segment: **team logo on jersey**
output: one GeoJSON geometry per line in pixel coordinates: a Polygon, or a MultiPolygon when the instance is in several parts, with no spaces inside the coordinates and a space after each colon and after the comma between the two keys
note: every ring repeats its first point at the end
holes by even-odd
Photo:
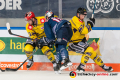
{"type": "Polygon", "coordinates": [[[45,29],[43,28],[45,27],[41,27],[41,30],[45,29]]]}
{"type": "Polygon", "coordinates": [[[45,19],[43,18],[39,20],[41,21],[39,22],[44,23],[45,21],[45,19]]]}
{"type": "Polygon", "coordinates": [[[87,0],[86,5],[89,11],[92,12],[94,8],[94,5],[95,3],[95,13],[101,12],[104,13],[108,13],[112,11],[114,7],[114,0],[96,0],[96,5],[95,2],[95,0],[87,0]]]}
{"type": "Polygon", "coordinates": [[[4,51],[5,45],[5,44],[1,39],[0,42],[0,53],[3,49],[4,51]]]}
{"type": "Polygon", "coordinates": [[[30,26],[29,24],[28,29],[31,30],[32,30],[33,26],[30,26]]]}
{"type": "Polygon", "coordinates": [[[69,75],[71,78],[75,78],[76,76],[76,72],[72,71],[71,71],[69,75]]]}

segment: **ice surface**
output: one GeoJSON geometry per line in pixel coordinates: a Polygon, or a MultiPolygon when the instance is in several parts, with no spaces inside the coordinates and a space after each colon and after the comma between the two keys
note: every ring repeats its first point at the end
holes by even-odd
{"type": "MultiPolygon", "coordinates": [[[[117,76],[76,76],[75,78],[71,78],[69,75],[70,72],[68,71],[63,71],[62,74],[55,74],[54,71],[18,71],[14,72],[0,72],[0,80],[120,80],[120,74],[119,72],[117,76]]],[[[93,73],[97,73],[99,72],[95,72],[93,73]]]]}

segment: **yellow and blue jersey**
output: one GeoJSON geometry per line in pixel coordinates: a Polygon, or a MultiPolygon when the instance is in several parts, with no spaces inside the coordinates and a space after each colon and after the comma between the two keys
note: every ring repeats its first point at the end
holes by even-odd
{"type": "Polygon", "coordinates": [[[74,16],[70,21],[72,30],[73,31],[73,35],[70,41],[73,41],[71,42],[76,43],[82,41],[82,40],[85,36],[87,34],[91,31],[91,26],[90,25],[86,26],[85,27],[85,22],[80,20],[78,17],[74,16]]]}

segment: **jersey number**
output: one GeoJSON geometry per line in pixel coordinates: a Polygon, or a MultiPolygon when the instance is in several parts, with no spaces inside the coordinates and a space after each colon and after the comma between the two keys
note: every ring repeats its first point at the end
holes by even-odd
{"type": "Polygon", "coordinates": [[[52,18],[53,21],[59,22],[63,19],[58,18],[52,18]]]}

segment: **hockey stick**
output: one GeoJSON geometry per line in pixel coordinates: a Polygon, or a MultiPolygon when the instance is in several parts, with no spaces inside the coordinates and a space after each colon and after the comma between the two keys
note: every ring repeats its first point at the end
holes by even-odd
{"type": "Polygon", "coordinates": [[[91,18],[94,18],[94,14],[95,8],[96,0],[95,1],[94,6],[93,13],[91,18]]]}
{"type": "Polygon", "coordinates": [[[33,39],[32,39],[28,37],[23,36],[15,34],[12,33],[10,28],[10,24],[8,23],[6,23],[6,26],[9,34],[19,37],[28,39],[35,40],[33,39]]]}
{"type": "Polygon", "coordinates": [[[34,52],[28,57],[27,58],[19,67],[14,69],[10,68],[7,68],[4,70],[1,69],[2,72],[7,71],[17,71],[28,59],[38,50],[34,50],[36,51],[32,51],[34,52]]]}
{"type": "Polygon", "coordinates": [[[1,71],[4,72],[6,71],[4,70],[3,70],[0,68],[1,71]]]}
{"type": "MultiPolygon", "coordinates": [[[[36,41],[36,39],[32,39],[28,37],[23,36],[15,34],[12,33],[10,28],[10,24],[8,23],[6,23],[6,26],[9,34],[19,37],[23,38],[30,39],[34,41],[36,41]]],[[[48,46],[48,44],[44,44],[43,46],[48,46]]]]}
{"type": "MultiPolygon", "coordinates": [[[[29,58],[30,57],[34,54],[33,53],[37,52],[35,50],[22,64],[17,68],[15,69],[7,68],[4,70],[3,71],[0,67],[0,69],[2,72],[9,71],[17,71],[29,58]]],[[[7,31],[8,29],[9,34],[19,37],[28,39],[35,40],[30,38],[29,37],[25,37],[20,35],[14,34],[11,32],[10,25],[9,23],[6,23],[7,31]]]]}
{"type": "MultiPolygon", "coordinates": [[[[0,68],[0,69],[2,72],[7,71],[16,71],[29,59],[36,51],[36,50],[23,62],[18,68],[14,69],[10,68],[5,68],[7,69],[3,70],[0,68]]],[[[10,24],[8,23],[6,23],[7,31],[8,29],[9,34],[19,37],[29,39],[34,40],[36,39],[31,39],[31,38],[19,35],[15,34],[12,33],[10,28],[10,24]]],[[[44,46],[48,46],[46,43],[44,46]]]]}

